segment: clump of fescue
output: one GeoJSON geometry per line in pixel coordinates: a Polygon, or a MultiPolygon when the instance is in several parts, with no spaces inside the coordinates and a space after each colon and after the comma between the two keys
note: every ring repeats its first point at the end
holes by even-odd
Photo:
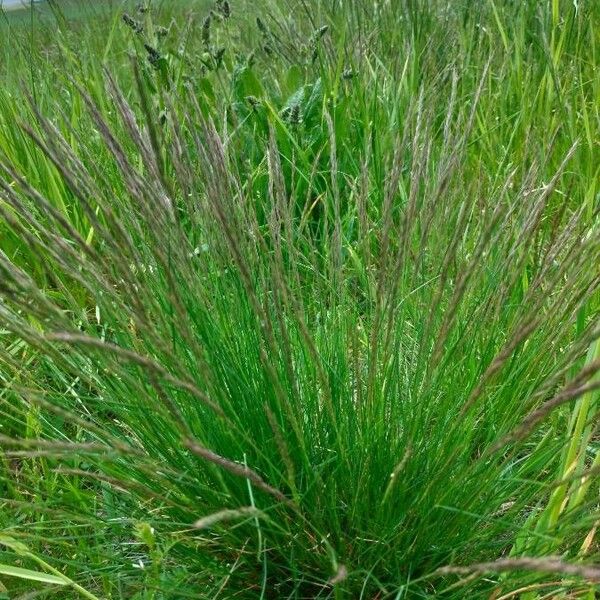
{"type": "MultiPolygon", "coordinates": [[[[593,433],[596,425],[599,360],[597,209],[579,201],[590,193],[574,173],[584,142],[552,128],[487,123],[503,85],[494,78],[515,68],[509,55],[487,48],[488,33],[481,31],[465,60],[439,72],[435,47],[405,47],[414,62],[379,59],[363,41],[368,13],[374,19],[371,37],[384,36],[395,9],[379,22],[366,6],[364,16],[347,9],[345,55],[290,67],[284,56],[271,60],[264,76],[249,61],[183,84],[170,52],[146,43],[147,59],[167,65],[160,74],[133,64],[132,90],[123,89],[108,68],[99,89],[86,88],[73,72],[71,94],[85,108],[87,128],[79,130],[70,118],[48,118],[32,97],[28,121],[18,124],[38,159],[53,176],[52,186],[28,174],[0,139],[0,218],[31,258],[24,262],[0,244],[0,323],[5,351],[0,362],[1,408],[11,429],[0,430],[5,505],[19,514],[19,520],[0,516],[0,525],[95,597],[132,597],[141,591],[197,597],[349,598],[506,597],[542,590],[590,592],[598,580],[594,540],[598,501],[591,492],[599,480],[593,433]],[[81,213],[76,221],[47,196],[62,188],[81,213]],[[526,135],[530,143],[511,150],[488,146],[526,135]]],[[[421,32],[412,19],[406,26],[417,45],[422,36],[447,34],[446,21],[421,32]]],[[[212,48],[210,15],[199,21],[198,49],[212,48]]],[[[273,33],[257,18],[262,43],[272,43],[273,33]]],[[[328,30],[311,25],[315,47],[328,30]]],[[[216,3],[225,18],[230,3],[216,3]]],[[[13,552],[0,563],[21,560],[13,552]]]]}

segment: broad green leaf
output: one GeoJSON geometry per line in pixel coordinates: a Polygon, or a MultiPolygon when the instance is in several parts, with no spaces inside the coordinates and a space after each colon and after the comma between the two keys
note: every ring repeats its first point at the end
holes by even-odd
{"type": "Polygon", "coordinates": [[[50,584],[59,585],[67,585],[66,581],[56,576],[40,572],[4,564],[0,564],[0,574],[13,577],[50,584]]]}

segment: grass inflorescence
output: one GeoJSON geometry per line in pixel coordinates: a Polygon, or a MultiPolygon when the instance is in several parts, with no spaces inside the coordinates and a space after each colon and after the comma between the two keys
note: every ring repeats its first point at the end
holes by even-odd
{"type": "Polygon", "coordinates": [[[600,364],[598,186],[599,81],[597,77],[600,5],[581,2],[287,2],[105,2],[92,13],[55,0],[26,13],[5,14],[0,35],[0,597],[178,598],[594,598],[600,579],[597,544],[599,461],[597,430],[600,364]]]}

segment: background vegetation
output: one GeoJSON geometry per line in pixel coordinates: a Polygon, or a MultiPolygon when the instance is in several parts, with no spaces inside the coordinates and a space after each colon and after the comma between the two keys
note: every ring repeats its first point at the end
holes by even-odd
{"type": "Polygon", "coordinates": [[[594,598],[598,587],[598,371],[600,367],[598,185],[600,3],[589,1],[509,1],[327,0],[68,3],[55,0],[32,11],[0,14],[0,594],[7,598],[366,598],[594,598]]]}

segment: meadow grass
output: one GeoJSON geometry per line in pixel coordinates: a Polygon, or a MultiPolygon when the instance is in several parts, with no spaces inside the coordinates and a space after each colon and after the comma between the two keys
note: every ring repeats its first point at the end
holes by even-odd
{"type": "Polygon", "coordinates": [[[600,360],[598,186],[600,4],[589,2],[319,1],[109,2],[87,9],[56,0],[31,12],[5,14],[0,28],[0,597],[121,599],[306,598],[595,598],[600,578],[597,543],[599,454],[597,428],[600,360]]]}

